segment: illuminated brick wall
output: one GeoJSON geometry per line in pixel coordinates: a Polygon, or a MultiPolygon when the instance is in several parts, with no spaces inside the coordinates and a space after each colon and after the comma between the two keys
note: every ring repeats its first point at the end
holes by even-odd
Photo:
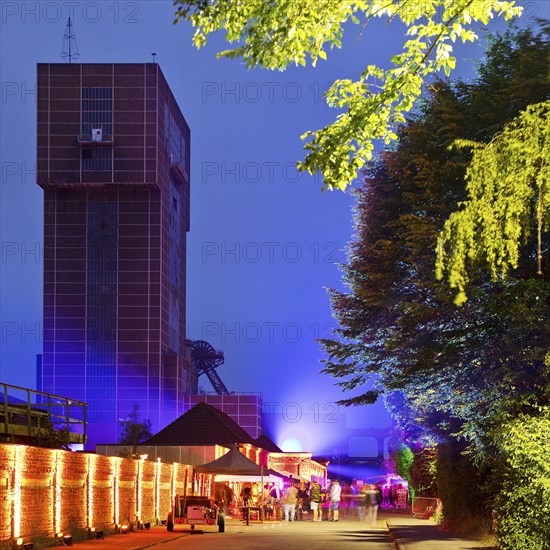
{"type": "Polygon", "coordinates": [[[0,543],[21,537],[26,541],[47,537],[52,539],[56,533],[72,534],[76,538],[83,537],[91,526],[108,532],[113,531],[116,524],[141,521],[155,523],[157,519],[166,519],[174,493],[182,493],[187,482],[187,493],[192,493],[193,479],[191,466],[70,452],[17,445],[0,445],[0,543]]]}
{"type": "Polygon", "coordinates": [[[11,534],[11,508],[10,504],[14,501],[11,497],[11,489],[13,482],[12,466],[14,461],[13,457],[14,453],[14,448],[4,448],[0,446],[0,541],[8,538],[11,534]]]}

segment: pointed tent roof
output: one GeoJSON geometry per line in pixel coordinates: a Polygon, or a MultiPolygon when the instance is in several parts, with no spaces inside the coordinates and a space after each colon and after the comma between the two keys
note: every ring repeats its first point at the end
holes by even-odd
{"type": "MultiPolygon", "coordinates": [[[[195,472],[215,474],[246,475],[261,475],[262,469],[260,466],[245,456],[234,445],[228,453],[213,461],[200,466],[195,467],[195,472]]],[[[267,467],[262,470],[267,474],[267,467]]]]}
{"type": "Polygon", "coordinates": [[[220,410],[202,401],[194,406],[169,425],[149,439],[140,444],[146,446],[200,446],[219,445],[232,448],[236,443],[248,443],[255,446],[255,440],[232,419],[220,410]]]}
{"type": "Polygon", "coordinates": [[[221,457],[213,461],[200,466],[195,466],[195,471],[201,473],[216,475],[216,481],[251,481],[256,482],[279,481],[283,476],[282,474],[266,467],[262,468],[244,455],[234,445],[230,451],[221,457]]]}

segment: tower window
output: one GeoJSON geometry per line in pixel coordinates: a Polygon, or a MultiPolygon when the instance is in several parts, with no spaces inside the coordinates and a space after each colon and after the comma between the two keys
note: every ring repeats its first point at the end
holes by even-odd
{"type": "Polygon", "coordinates": [[[97,147],[93,148],[82,148],[82,171],[110,171],[112,168],[112,149],[109,147],[97,147]]]}
{"type": "Polygon", "coordinates": [[[104,134],[112,134],[112,88],[88,87],[82,89],[82,134],[92,134],[92,129],[101,128],[104,134]]]}

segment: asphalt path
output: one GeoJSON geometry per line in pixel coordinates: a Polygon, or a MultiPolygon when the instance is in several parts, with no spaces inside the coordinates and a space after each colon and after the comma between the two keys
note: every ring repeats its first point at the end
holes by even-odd
{"type": "Polygon", "coordinates": [[[304,521],[258,524],[248,526],[239,524],[232,525],[227,523],[225,533],[211,532],[199,533],[161,544],[162,549],[203,550],[356,550],[364,548],[371,550],[395,550],[387,529],[382,526],[381,522],[371,529],[356,521],[341,521],[336,523],[304,521]]]}

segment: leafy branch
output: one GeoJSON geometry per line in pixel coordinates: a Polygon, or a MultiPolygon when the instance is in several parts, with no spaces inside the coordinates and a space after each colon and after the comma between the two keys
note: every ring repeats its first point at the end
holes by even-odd
{"type": "Polygon", "coordinates": [[[354,181],[358,170],[372,158],[375,141],[382,140],[387,144],[397,138],[396,127],[405,122],[405,117],[420,96],[425,79],[442,71],[448,76],[456,64],[452,42],[473,42],[478,38],[471,27],[476,23],[486,24],[497,15],[507,20],[520,15],[522,9],[511,0],[358,0],[347,2],[340,0],[281,0],[274,2],[259,0],[194,1],[175,0],[176,11],[175,22],[186,19],[196,28],[193,41],[197,48],[205,45],[209,34],[224,29],[227,42],[237,47],[219,52],[219,57],[242,58],[247,66],[283,70],[291,63],[304,66],[309,60],[314,67],[318,60],[327,58],[326,49],[341,48],[344,25],[350,21],[359,25],[359,16],[365,20],[360,36],[369,20],[375,17],[386,17],[391,21],[397,18],[406,25],[408,38],[401,53],[392,57],[393,69],[385,70],[370,64],[357,81],[336,80],[326,94],[327,105],[342,110],[333,123],[321,129],[303,134],[307,153],[304,160],[297,164],[298,170],[324,174],[324,189],[344,189],[354,181]],[[436,22],[440,14],[442,23],[436,22]]]}
{"type": "Polygon", "coordinates": [[[450,215],[439,237],[437,245],[436,275],[440,280],[446,276],[451,287],[459,290],[454,302],[461,306],[467,299],[465,289],[469,280],[468,272],[481,261],[486,261],[490,269],[492,279],[505,278],[510,270],[518,267],[521,249],[536,226],[536,274],[542,276],[543,232],[548,230],[550,221],[550,170],[547,159],[550,148],[550,100],[528,107],[516,120],[509,124],[486,145],[459,141],[458,146],[473,146],[473,159],[466,173],[467,191],[470,199],[460,204],[462,209],[450,215]]]}

